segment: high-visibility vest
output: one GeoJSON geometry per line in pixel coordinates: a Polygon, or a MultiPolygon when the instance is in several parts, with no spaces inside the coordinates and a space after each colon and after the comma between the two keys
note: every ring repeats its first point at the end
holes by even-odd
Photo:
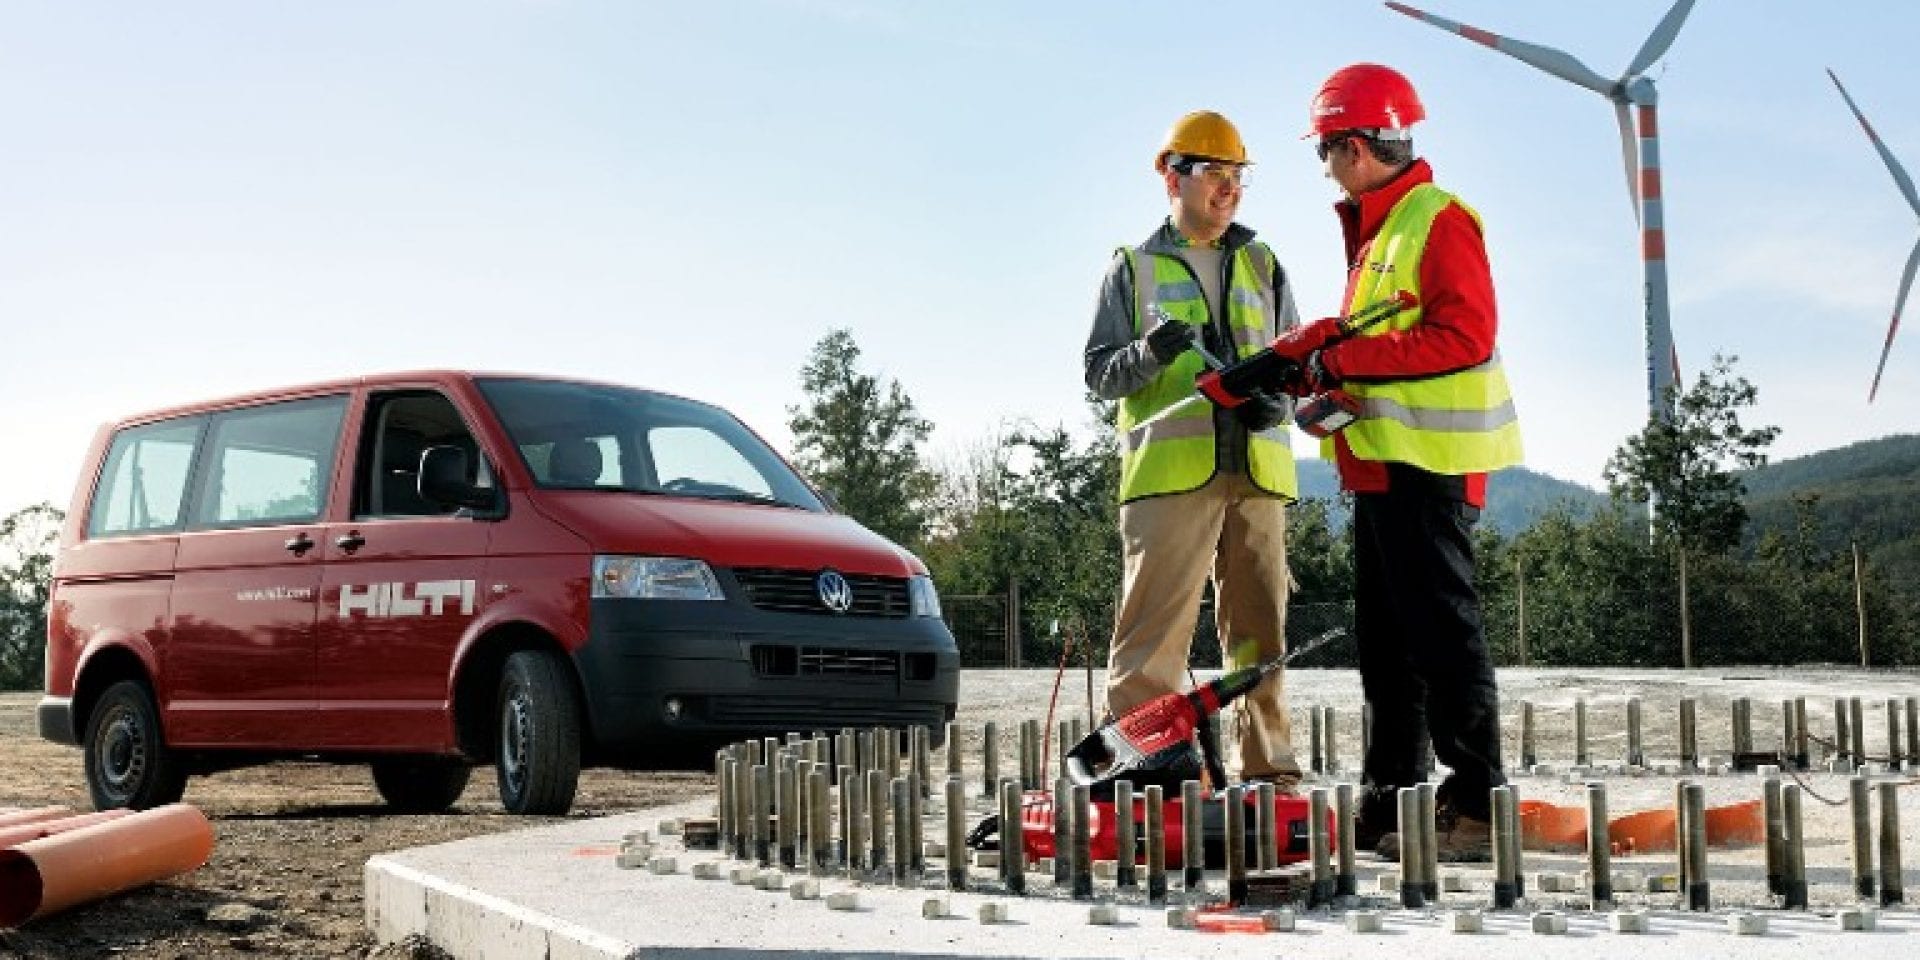
{"type": "MultiPolygon", "coordinates": [[[[1184,492],[1204,486],[1215,474],[1216,458],[1213,406],[1195,393],[1195,378],[1205,367],[1194,351],[1188,351],[1162,370],[1156,378],[1118,403],[1116,421],[1121,453],[1120,500],[1126,502],[1150,496],[1184,492]]],[[[1272,288],[1275,256],[1264,244],[1250,243],[1231,252],[1229,284],[1224,299],[1236,357],[1245,357],[1267,346],[1277,336],[1272,323],[1278,309],[1277,291],[1272,288]]],[[[1210,311],[1196,275],[1182,258],[1122,248],[1130,260],[1134,282],[1133,329],[1138,338],[1150,323],[1147,307],[1153,303],[1174,319],[1205,329],[1210,311]]],[[[1259,489],[1291,499],[1297,497],[1297,481],[1285,423],[1248,436],[1247,453],[1250,479],[1259,489]]]]}
{"type": "MultiPolygon", "coordinates": [[[[1342,388],[1361,403],[1360,418],[1342,432],[1354,457],[1364,460],[1403,462],[1444,476],[1489,471],[1519,464],[1523,458],[1517,415],[1497,350],[1486,361],[1471,368],[1436,377],[1371,383],[1347,382],[1342,388]]],[[[1387,214],[1362,264],[1347,310],[1349,314],[1404,291],[1420,294],[1420,263],[1436,216],[1457,198],[1430,183],[1413,187],[1387,214]]],[[[1365,331],[1361,336],[1381,336],[1392,330],[1406,330],[1420,323],[1424,311],[1415,307],[1365,331]]],[[[1336,459],[1333,437],[1322,441],[1321,453],[1325,459],[1336,459]]],[[[1460,204],[1478,223],[1478,213],[1460,204]]]]}

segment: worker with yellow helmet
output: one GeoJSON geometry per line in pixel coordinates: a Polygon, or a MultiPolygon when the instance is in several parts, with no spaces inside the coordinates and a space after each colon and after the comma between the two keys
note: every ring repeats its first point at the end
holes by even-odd
{"type": "MultiPolygon", "coordinates": [[[[1119,520],[1124,550],[1123,592],[1110,650],[1107,708],[1116,717],[1159,695],[1184,689],[1190,646],[1207,578],[1215,587],[1215,618],[1224,659],[1229,666],[1247,666],[1282,654],[1288,584],[1284,507],[1298,492],[1287,428],[1291,403],[1283,397],[1252,400],[1227,411],[1194,399],[1194,379],[1205,368],[1196,346],[1226,363],[1254,352],[1299,323],[1291,292],[1274,252],[1234,219],[1244,190],[1249,157],[1237,128],[1218,112],[1196,111],[1176,120],[1153,158],[1170,206],[1169,215],[1141,244],[1116,250],[1104,278],[1083,359],[1086,386],[1098,396],[1116,402],[1121,463],[1119,520]]],[[[1266,779],[1289,786],[1299,780],[1280,671],[1242,701],[1235,718],[1240,749],[1228,759],[1240,779],[1266,779]]]]}

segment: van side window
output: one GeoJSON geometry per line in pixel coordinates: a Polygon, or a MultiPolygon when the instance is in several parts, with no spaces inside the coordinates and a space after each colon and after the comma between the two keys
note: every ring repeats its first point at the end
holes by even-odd
{"type": "Polygon", "coordinates": [[[469,468],[468,481],[478,487],[493,488],[496,483],[476,440],[452,402],[439,392],[411,391],[376,395],[370,400],[355,479],[354,514],[356,518],[442,516],[457,514],[461,508],[432,503],[419,494],[418,479],[422,453],[432,446],[454,446],[466,451],[469,468]]]}
{"type": "Polygon", "coordinates": [[[344,395],[240,409],[216,415],[210,428],[192,520],[194,526],[232,526],[308,522],[318,519],[325,505],[347,399],[344,395]]]}
{"type": "Polygon", "coordinates": [[[198,418],[129,428],[118,433],[113,440],[89,511],[88,534],[93,537],[141,534],[178,529],[195,446],[205,420],[198,418]]]}

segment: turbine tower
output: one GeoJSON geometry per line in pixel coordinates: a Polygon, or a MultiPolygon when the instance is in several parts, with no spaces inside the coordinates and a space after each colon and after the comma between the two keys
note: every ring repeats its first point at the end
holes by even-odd
{"type": "MultiPolygon", "coordinates": [[[[1916,194],[1915,184],[1865,117],[1832,70],[1828,68],[1827,73],[1874,146],[1910,206],[1920,216],[1920,194],[1916,194]]],[[[1873,402],[1900,320],[1902,310],[1920,264],[1920,240],[1915,246],[1907,261],[1894,303],[1891,321],[1870,389],[1869,403],[1873,402]]]]}
{"type": "Polygon", "coordinates": [[[1388,7],[1508,55],[1545,72],[1598,93],[1613,102],[1620,134],[1628,189],[1641,228],[1649,421],[1668,417],[1671,390],[1679,374],[1670,321],[1659,156],[1656,86],[1645,71],[1667,51],[1692,8],[1694,0],[1678,0],[1663,18],[1617,81],[1603,77],[1567,53],[1501,36],[1421,11],[1400,2],[1387,2],[1388,7]]]}

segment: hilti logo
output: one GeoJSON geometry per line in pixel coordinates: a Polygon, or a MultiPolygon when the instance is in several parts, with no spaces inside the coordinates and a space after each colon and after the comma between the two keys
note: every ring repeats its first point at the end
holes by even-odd
{"type": "Polygon", "coordinates": [[[358,612],[373,618],[435,616],[447,611],[450,601],[458,601],[461,615],[470,615],[474,613],[476,589],[474,580],[442,580],[413,583],[377,583],[363,586],[341,585],[338,614],[343,620],[358,612]]]}

